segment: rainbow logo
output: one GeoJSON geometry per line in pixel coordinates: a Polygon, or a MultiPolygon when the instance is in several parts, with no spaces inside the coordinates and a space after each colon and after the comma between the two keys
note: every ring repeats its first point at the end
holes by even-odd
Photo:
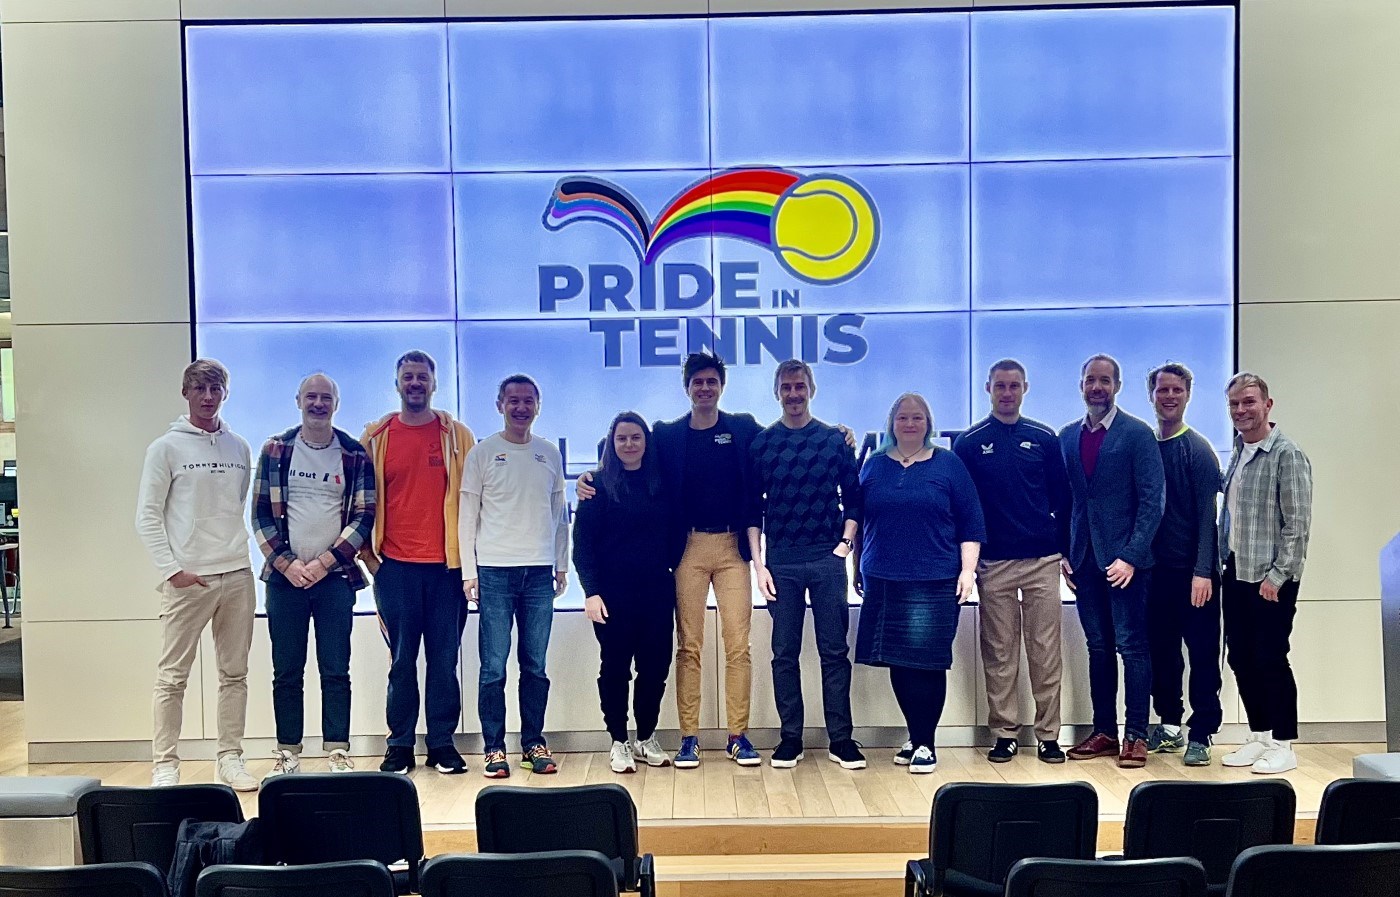
{"type": "Polygon", "coordinates": [[[713,174],[682,190],[652,222],[638,202],[623,188],[606,180],[587,176],[570,176],[559,180],[542,217],[545,227],[554,231],[581,220],[603,223],[620,232],[634,248],[642,265],[650,265],[672,245],[689,239],[716,236],[741,240],[768,249],[793,276],[820,286],[841,283],[858,275],[872,259],[879,239],[879,218],[875,205],[865,189],[849,179],[833,174],[802,175],[783,169],[738,169],[713,174]]]}

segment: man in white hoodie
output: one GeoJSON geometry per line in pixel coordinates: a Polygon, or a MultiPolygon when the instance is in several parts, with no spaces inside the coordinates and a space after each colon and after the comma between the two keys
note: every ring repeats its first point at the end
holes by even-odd
{"type": "Polygon", "coordinates": [[[217,711],[218,739],[217,779],[239,791],[256,791],[258,784],[245,768],[241,744],[245,726],[248,658],[252,639],[255,596],[245,509],[252,471],[249,443],[226,427],[218,415],[228,392],[228,370],[216,360],[198,359],[185,369],[181,386],[189,411],[175,420],[167,432],[148,447],[141,478],[136,519],[137,532],[161,575],[163,646],[154,689],[153,786],[179,784],[178,740],[183,721],[183,699],[189,673],[205,626],[212,630],[219,681],[217,711]]]}

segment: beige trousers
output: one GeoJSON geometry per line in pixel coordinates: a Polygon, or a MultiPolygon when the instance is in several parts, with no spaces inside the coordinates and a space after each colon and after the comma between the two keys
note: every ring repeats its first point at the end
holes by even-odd
{"type": "Polygon", "coordinates": [[[707,600],[712,584],[716,596],[725,660],[726,721],[730,734],[742,734],[748,729],[751,692],[750,628],[752,608],[752,587],[749,566],[740,556],[735,534],[691,532],[681,561],[675,572],[677,607],[676,700],[682,737],[696,735],[699,729],[701,701],[701,661],[707,600]]]}
{"type": "Polygon", "coordinates": [[[1039,741],[1060,739],[1062,662],[1061,633],[1060,554],[1040,558],[979,562],[978,573],[980,648],[984,666],[989,709],[988,725],[996,738],[1017,738],[1021,725],[1017,687],[1019,678],[1021,647],[1024,639],[1031,688],[1036,708],[1035,733],[1039,741]]]}
{"type": "Polygon", "coordinates": [[[191,668],[205,626],[211,626],[219,681],[217,705],[218,753],[240,752],[246,718],[248,657],[252,641],[255,600],[254,577],[249,568],[226,573],[202,576],[208,586],[174,587],[168,581],[161,586],[163,650],[158,666],[153,698],[153,755],[155,763],[178,763],[178,744],[183,718],[183,700],[191,668]]]}

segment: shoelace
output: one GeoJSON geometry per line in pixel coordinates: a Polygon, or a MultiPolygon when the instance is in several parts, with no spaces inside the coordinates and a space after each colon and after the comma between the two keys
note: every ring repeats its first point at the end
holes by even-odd
{"type": "Polygon", "coordinates": [[[525,755],[528,760],[534,760],[543,758],[552,760],[552,756],[545,745],[535,745],[528,750],[525,755]]]}
{"type": "Polygon", "coordinates": [[[274,771],[280,773],[285,773],[289,764],[287,756],[281,751],[274,750],[274,755],[276,759],[274,771]]]}
{"type": "Polygon", "coordinates": [[[488,764],[498,762],[506,762],[506,757],[504,751],[496,750],[487,754],[485,759],[488,764]]]}
{"type": "Polygon", "coordinates": [[[337,755],[333,754],[330,758],[329,763],[333,769],[338,765],[342,766],[346,769],[351,770],[355,768],[354,762],[348,755],[342,754],[337,755]]]}

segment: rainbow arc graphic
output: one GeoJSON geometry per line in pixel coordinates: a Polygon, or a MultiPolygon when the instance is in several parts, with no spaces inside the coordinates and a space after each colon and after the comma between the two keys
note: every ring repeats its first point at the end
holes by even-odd
{"type": "Polygon", "coordinates": [[[700,180],[673,198],[653,221],[630,192],[610,181],[592,176],[569,176],[558,181],[543,216],[544,227],[554,231],[583,220],[608,225],[623,235],[636,252],[641,263],[650,266],[673,245],[694,238],[722,237],[739,240],[768,249],[791,274],[813,284],[830,285],[854,278],[873,258],[879,239],[879,216],[873,201],[863,187],[847,178],[829,173],[806,175],[779,168],[746,168],[715,173],[700,180]]]}

